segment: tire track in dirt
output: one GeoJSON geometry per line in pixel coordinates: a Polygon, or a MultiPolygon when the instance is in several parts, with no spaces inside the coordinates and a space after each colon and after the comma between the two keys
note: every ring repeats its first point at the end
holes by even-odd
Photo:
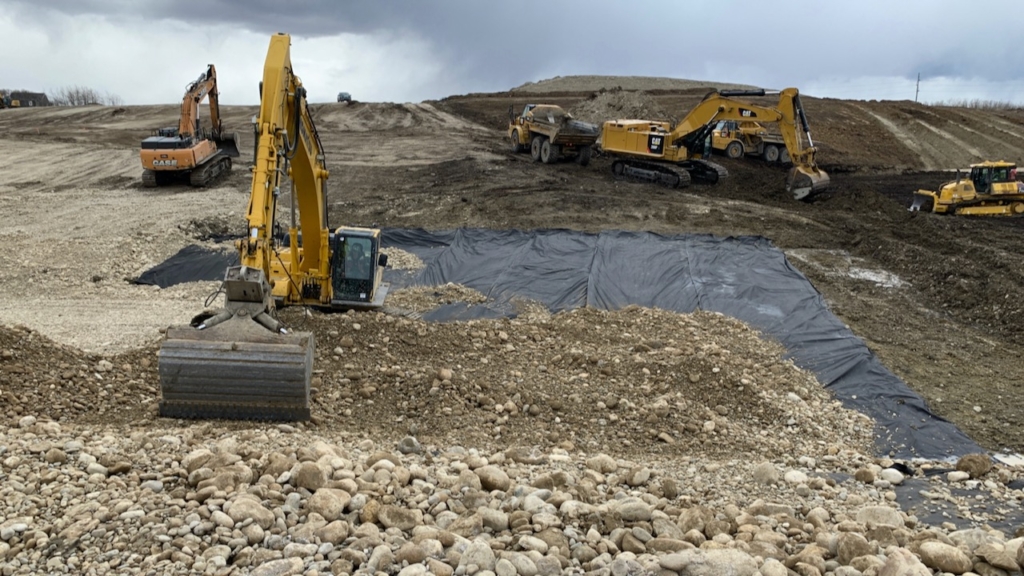
{"type": "Polygon", "coordinates": [[[935,151],[926,151],[922,145],[907,132],[903,130],[890,120],[880,115],[875,113],[860,105],[855,104],[850,105],[876,120],[902,144],[918,155],[918,157],[922,164],[923,169],[929,171],[940,169],[939,165],[936,161],[935,151]]]}
{"type": "Polygon", "coordinates": [[[944,130],[940,129],[925,122],[917,118],[916,122],[933,133],[949,141],[958,147],[963,149],[970,153],[971,155],[980,158],[982,158],[986,155],[977,148],[972,146],[944,130]]]}

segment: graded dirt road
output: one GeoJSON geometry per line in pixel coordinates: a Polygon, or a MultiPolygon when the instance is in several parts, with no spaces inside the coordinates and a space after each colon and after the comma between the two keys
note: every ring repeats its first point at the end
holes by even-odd
{"type": "MultiPolygon", "coordinates": [[[[421,104],[313,105],[332,174],[328,184],[331,225],[355,224],[438,229],[460,226],[504,228],[565,227],[584,230],[619,229],[765,236],[773,240],[826,297],[833,311],[939,412],[991,450],[1024,451],[1022,398],[1012,391],[1024,374],[1018,359],[1024,347],[1022,326],[1020,220],[973,220],[910,214],[905,210],[914,188],[933,188],[950,175],[933,170],[958,168],[983,158],[1018,160],[1024,114],[920,106],[909,102],[851,102],[806,98],[821,164],[832,172],[833,188],[813,204],[794,203],[781,190],[785,172],[750,161],[723,161],[732,176],[717,186],[674,191],[612,179],[608,159],[597,156],[589,167],[541,165],[508,152],[502,131],[508,107],[541,100],[571,107],[592,96],[591,92],[463,95],[421,104]]],[[[238,231],[247,195],[252,138],[247,129],[255,107],[227,107],[225,124],[240,133],[243,153],[230,177],[211,189],[170,188],[150,190],[139,187],[136,146],[152,129],[175,122],[175,106],[14,110],[0,114],[3,227],[2,323],[27,325],[60,342],[95,353],[117,353],[156,339],[160,327],[191,316],[213,284],[158,291],[124,282],[197,238],[196,221],[238,231]]],[[[676,116],[699,100],[705,88],[653,91],[648,96],[676,116]]]]}

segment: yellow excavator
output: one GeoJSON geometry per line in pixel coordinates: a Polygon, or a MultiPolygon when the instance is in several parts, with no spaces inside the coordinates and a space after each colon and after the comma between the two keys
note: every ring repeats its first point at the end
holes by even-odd
{"type": "Polygon", "coordinates": [[[937,191],[919,190],[914,193],[914,201],[909,209],[912,213],[922,210],[940,214],[975,215],[986,216],[1018,216],[1024,214],[1024,184],[1017,181],[1015,164],[1004,161],[988,161],[972,165],[968,178],[962,178],[958,169],[955,180],[944,183],[937,191]]]}
{"type": "Polygon", "coordinates": [[[156,135],[144,139],[141,144],[140,156],[143,167],[142,182],[144,186],[152,187],[175,183],[186,179],[190,185],[198,187],[206,186],[231,169],[231,158],[240,156],[236,133],[223,132],[220,113],[216,69],[211,63],[207,69],[194,81],[189,84],[182,100],[179,126],[159,129],[156,135]],[[201,127],[198,112],[199,106],[208,96],[211,131],[206,131],[201,127]]]}
{"type": "Polygon", "coordinates": [[[642,120],[617,120],[604,122],[600,145],[604,152],[613,156],[612,170],[617,176],[663,184],[672,187],[685,187],[693,180],[711,185],[727,175],[725,168],[707,160],[711,154],[710,139],[716,124],[721,121],[752,121],[760,123],[777,123],[793,166],[786,180],[786,189],[796,200],[807,200],[815,193],[828,188],[830,177],[817,166],[814,157],[816,152],[797,88],[788,88],[781,91],[752,90],[712,91],[674,127],[666,122],[642,120]],[[736,97],[757,97],[779,94],[777,107],[768,107],[737,100],[736,97]]]}
{"type": "Polygon", "coordinates": [[[257,142],[245,238],[237,242],[241,264],[227,269],[222,286],[224,308],[199,314],[186,326],[169,326],[159,352],[160,414],[167,417],[278,420],[307,420],[310,416],[309,397],[314,348],[313,333],[288,331],[274,313],[278,307],[299,305],[325,309],[373,309],[382,307],[389,287],[381,279],[388,257],[380,252],[380,230],[364,228],[328,228],[324,183],[328,177],[322,145],[307,104],[306,91],[292,69],[289,34],[272,35],[260,86],[261,104],[254,126],[257,142]],[[274,233],[278,196],[290,186],[290,223],[286,241],[278,242],[274,233]]]}

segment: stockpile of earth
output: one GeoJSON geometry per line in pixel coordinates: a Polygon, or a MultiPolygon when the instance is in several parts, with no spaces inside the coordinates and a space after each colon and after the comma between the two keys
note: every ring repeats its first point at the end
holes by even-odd
{"type": "Polygon", "coordinates": [[[671,116],[654,98],[642,91],[629,91],[617,89],[594,93],[591,97],[581,101],[571,107],[569,111],[576,119],[600,125],[609,120],[628,119],[636,119],[664,121],[674,124],[678,119],[671,116]]]}

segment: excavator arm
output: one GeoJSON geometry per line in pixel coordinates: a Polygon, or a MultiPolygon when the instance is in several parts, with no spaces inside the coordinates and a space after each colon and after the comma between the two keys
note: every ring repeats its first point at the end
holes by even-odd
{"type": "Polygon", "coordinates": [[[798,200],[806,199],[813,192],[826,188],[830,181],[828,175],[817,166],[814,158],[816,150],[811,137],[808,123],[797,88],[788,88],[778,92],[771,92],[763,90],[741,91],[723,91],[710,93],[674,127],[667,139],[675,146],[682,146],[690,150],[700,150],[714,128],[715,123],[721,120],[752,121],[777,124],[794,166],[787,180],[787,189],[798,200]],[[778,105],[774,107],[762,106],[734,99],[735,97],[772,95],[778,93],[779,97],[778,105]],[[805,147],[801,135],[806,141],[805,147]]]}
{"type": "MultiPolygon", "coordinates": [[[[256,120],[257,142],[253,181],[247,215],[247,237],[239,245],[242,265],[262,270],[270,278],[272,266],[280,257],[273,245],[273,225],[283,176],[290,177],[292,195],[290,238],[290,246],[298,246],[298,228],[304,231],[301,248],[288,255],[289,276],[322,283],[329,281],[329,232],[325,207],[324,184],[329,175],[319,137],[309,112],[304,89],[299,78],[293,72],[290,59],[289,36],[276,34],[272,39],[265,64],[261,92],[260,112],[256,120]]],[[[297,301],[300,296],[293,280],[289,286],[287,301],[297,301]]]]}
{"type": "Polygon", "coordinates": [[[208,98],[211,127],[211,139],[216,143],[218,148],[230,156],[238,157],[238,145],[235,135],[224,133],[222,129],[216,70],[214,64],[209,64],[207,69],[194,81],[188,85],[182,100],[178,131],[179,136],[197,140],[201,138],[198,110],[202,102],[208,98]]]}

